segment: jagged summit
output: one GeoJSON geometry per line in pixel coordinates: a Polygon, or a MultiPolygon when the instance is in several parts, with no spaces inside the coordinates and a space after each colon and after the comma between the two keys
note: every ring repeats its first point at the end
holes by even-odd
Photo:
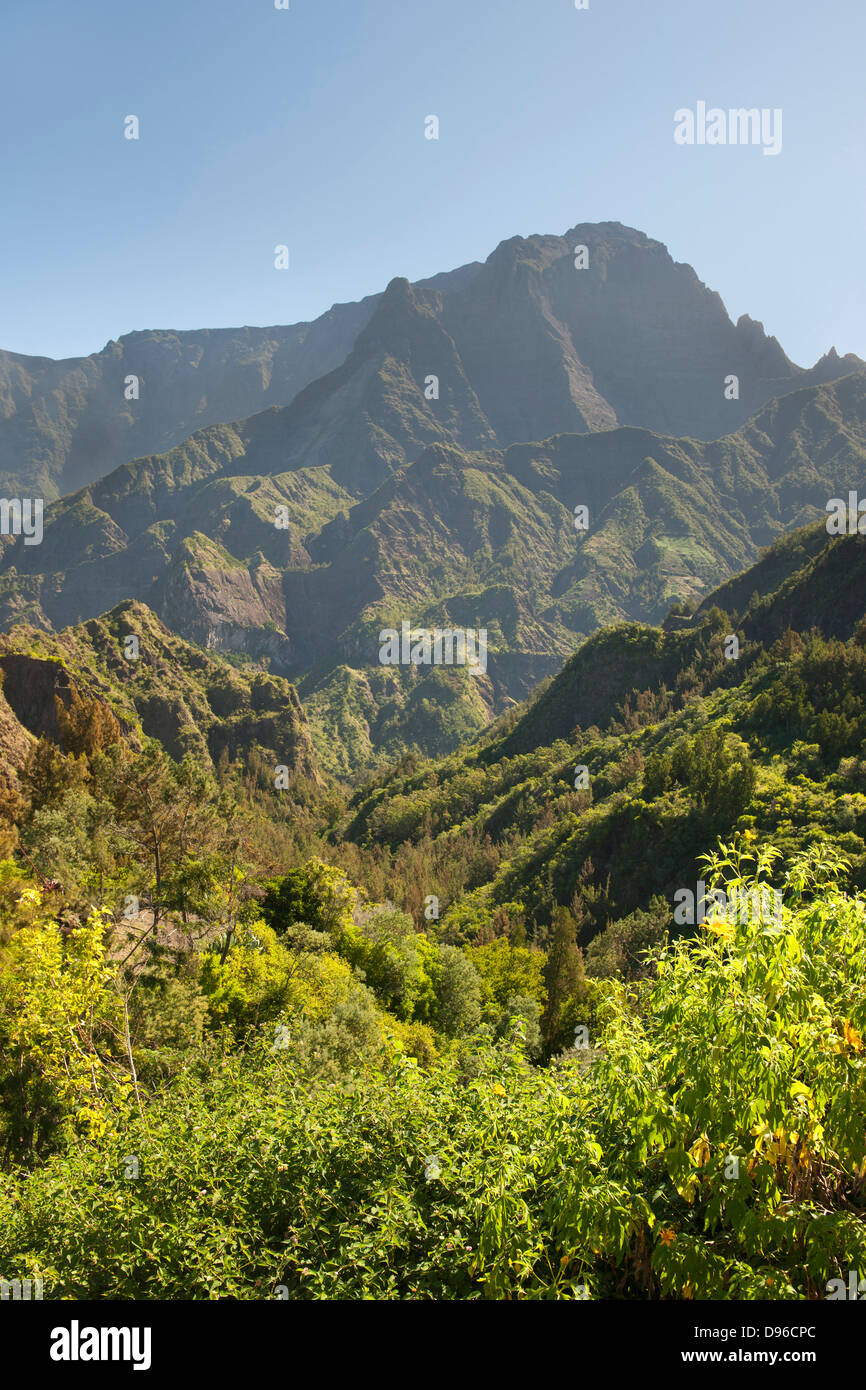
{"type": "Polygon", "coordinates": [[[745,314],[733,325],[718,294],[704,286],[692,266],[675,262],[662,243],[620,222],[578,223],[563,235],[536,234],[502,240],[483,264],[475,262],[410,284],[402,276],[391,280],[384,292],[353,304],[335,304],[316,321],[283,326],[183,330],[139,329],[107,343],[98,354],[61,361],[0,351],[0,493],[57,496],[97,480],[125,461],[171,449],[199,428],[243,420],[271,406],[288,407],[303,390],[341,367],[366,335],[411,374],[409,319],[420,332],[415,345],[422,351],[421,324],[431,315],[453,344],[454,363],[476,401],[456,442],[474,448],[480,415],[500,446],[562,432],[632,425],[709,440],[736,428],[775,394],[862,366],[857,357],[828,354],[809,372],[793,365],[775,340],[745,314]],[[724,379],[733,372],[741,379],[738,399],[724,398],[724,379]],[[138,380],[138,398],[126,400],[125,384],[131,376],[138,380]],[[587,247],[588,264],[576,269],[576,247],[587,247]]]}

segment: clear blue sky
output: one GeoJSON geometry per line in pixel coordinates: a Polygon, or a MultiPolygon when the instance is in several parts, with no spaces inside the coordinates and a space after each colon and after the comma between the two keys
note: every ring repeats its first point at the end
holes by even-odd
{"type": "Polygon", "coordinates": [[[293,0],[287,12],[268,0],[1,0],[0,16],[0,347],[53,357],[88,353],[130,330],[296,322],[380,289],[395,275],[420,278],[488,255],[499,241],[516,234],[561,233],[580,221],[619,220],[662,241],[722,296],[733,318],[748,311],[803,365],[830,347],[866,355],[864,256],[866,89],[863,74],[865,0],[590,0],[589,11],[575,11],[574,0],[293,0]],[[777,158],[750,147],[678,147],[673,140],[673,112],[702,100],[714,105],[783,108],[783,150],[777,158]],[[290,270],[273,269],[275,244],[290,246],[290,270]],[[140,141],[123,139],[123,119],[140,117],[140,141]],[[423,138],[427,114],[441,118],[439,142],[423,138]]]}

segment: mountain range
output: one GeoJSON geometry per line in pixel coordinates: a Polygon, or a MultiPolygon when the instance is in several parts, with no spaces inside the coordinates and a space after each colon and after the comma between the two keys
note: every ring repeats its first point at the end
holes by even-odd
{"type": "Polygon", "coordinates": [[[93,357],[65,363],[0,355],[0,477],[7,492],[69,493],[47,506],[42,544],[0,537],[0,622],[51,630],[87,622],[128,599],[142,602],[186,642],[258,663],[298,684],[322,768],[352,778],[407,751],[446,754],[529,693],[601,625],[625,619],[658,623],[676,598],[695,605],[709,589],[756,560],[760,546],[819,515],[828,499],[861,482],[866,454],[866,363],[830,352],[808,371],[795,366],[762,327],[745,317],[733,325],[720,299],[659,243],[617,223],[579,224],[563,237],[535,236],[504,241],[486,261],[415,284],[396,278],[382,294],[293,328],[132,334],[93,357]],[[487,673],[379,666],[378,632],[401,622],[487,628],[491,653],[487,673]],[[126,402],[122,384],[130,373],[140,378],[140,399],[126,402]],[[575,531],[574,508],[589,508],[588,530],[575,531]],[[724,384],[738,377],[736,399],[724,384]]]}
{"type": "MultiPolygon", "coordinates": [[[[276,327],[130,333],[89,356],[58,361],[0,350],[0,493],[57,496],[77,490],[137,457],[166,452],[201,428],[289,405],[312,382],[326,381],[281,425],[308,462],[333,458],[321,438],[312,457],[305,454],[304,423],[318,436],[317,416],[327,400],[340,416],[375,402],[364,391],[379,371],[380,409],[395,408],[396,451],[422,437],[447,437],[468,448],[479,442],[507,444],[622,424],[707,440],[731,431],[775,395],[862,367],[860,359],[830,352],[808,371],[792,364],[776,340],[746,315],[733,325],[719,296],[704,286],[690,266],[674,262],[662,244],[631,228],[611,222],[577,225],[562,237],[537,235],[503,241],[484,264],[473,263],[410,285],[397,279],[384,294],[333,307],[314,322],[276,327]],[[427,375],[440,375],[442,395],[435,410],[417,398],[427,375]],[[726,400],[722,385],[730,373],[740,377],[740,399],[726,400]],[[127,378],[137,379],[138,399],[127,399],[127,378]],[[575,269],[579,247],[586,247],[586,267],[575,269]]],[[[378,431],[388,432],[388,419],[372,420],[373,473],[380,479],[389,454],[378,431]]],[[[348,474],[363,486],[363,461],[348,474]]]]}
{"type": "Polygon", "coordinates": [[[347,802],[324,791],[310,728],[295,690],[281,678],[240,667],[182,641],[139,602],[124,602],[102,617],[52,635],[20,624],[0,638],[0,794],[15,797],[17,776],[40,735],[66,746],[58,705],[115,721],[133,747],[148,735],[176,758],[192,753],[198,767],[247,780],[269,815],[275,815],[273,769],[282,764],[295,788],[288,806],[306,805],[341,852],[386,856],[401,905],[422,921],[427,894],[441,895],[441,933],[456,944],[471,941],[493,914],[512,922],[525,913],[540,943],[554,906],[581,899],[582,945],[595,974],[634,967],[637,951],[670,925],[673,894],[702,876],[700,856],[714,842],[743,832],[773,841],[789,858],[814,840],[829,840],[850,860],[852,883],[866,883],[866,538],[829,536],[820,521],[779,538],[749,569],[713,590],[693,614],[670,614],[663,626],[623,621],[593,633],[552,680],[445,756],[423,759],[411,747],[389,768],[362,780],[347,802]],[[137,636],[138,659],[123,656],[124,641],[137,636]]]}

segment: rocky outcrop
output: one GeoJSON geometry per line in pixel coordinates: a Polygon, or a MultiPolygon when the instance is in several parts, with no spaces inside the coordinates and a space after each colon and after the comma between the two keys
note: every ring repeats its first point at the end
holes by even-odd
{"type": "Polygon", "coordinates": [[[117,722],[121,735],[138,745],[142,736],[156,738],[175,759],[190,753],[212,766],[226,749],[231,757],[244,756],[254,748],[295,775],[320,782],[305,712],[293,687],[284,679],[251,668],[241,673],[170,632],[144,604],[128,601],[98,618],[54,635],[19,625],[0,637],[0,676],[3,690],[0,705],[0,747],[18,767],[35,737],[46,736],[60,743],[55,696],[68,708],[74,697],[98,702],[117,722]],[[137,640],[137,657],[126,656],[128,638],[137,640]]]}

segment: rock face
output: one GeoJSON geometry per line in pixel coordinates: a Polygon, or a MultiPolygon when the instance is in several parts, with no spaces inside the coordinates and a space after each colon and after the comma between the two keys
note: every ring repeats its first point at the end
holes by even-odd
{"type": "Polygon", "coordinates": [[[198,429],[296,403],[293,412],[262,419],[257,426],[259,450],[280,456],[264,472],[324,462],[360,496],[425,444],[440,440],[468,448],[546,438],[553,434],[631,425],[708,440],[736,429],[769,399],[795,387],[833,379],[864,364],[831,352],[808,372],[792,364],[776,341],[747,316],[732,324],[719,297],[703,285],[691,267],[674,262],[662,244],[618,223],[579,224],[563,236],[535,236],[504,241],[487,260],[416,283],[396,279],[384,294],[333,308],[312,323],[280,327],[131,333],[86,358],[57,361],[0,351],[0,495],[44,495],[48,500],[83,487],[135,457],[166,452],[198,429]],[[422,385],[431,374],[440,377],[440,400],[425,400],[422,385]],[[723,383],[731,374],[739,377],[739,399],[725,400],[723,383]],[[138,381],[138,399],[126,399],[128,377],[138,381]],[[577,270],[575,248],[586,247],[586,267],[577,270]]]}
{"type": "Polygon", "coordinates": [[[0,802],[5,794],[14,793],[18,785],[17,773],[23,766],[34,741],[33,737],[21,722],[6,697],[4,689],[4,677],[0,674],[0,802]]]}
{"type": "Polygon", "coordinates": [[[0,664],[4,698],[20,727],[34,737],[47,736],[58,741],[58,727],[55,697],[65,701],[69,698],[70,674],[58,662],[14,650],[14,644],[4,638],[0,664]]]}
{"type": "MultiPolygon", "coordinates": [[[[84,486],[137,456],[167,451],[196,430],[217,423],[241,419],[271,406],[289,404],[303,387],[342,364],[376,308],[378,294],[353,304],[337,305],[312,323],[260,328],[251,327],[188,331],[152,330],[127,334],[88,357],[57,361],[0,350],[0,495],[42,495],[50,499],[84,486]],[[128,377],[138,378],[138,399],[126,399],[128,377]]],[[[476,267],[468,266],[423,283],[444,292],[465,283],[476,267]]]]}

